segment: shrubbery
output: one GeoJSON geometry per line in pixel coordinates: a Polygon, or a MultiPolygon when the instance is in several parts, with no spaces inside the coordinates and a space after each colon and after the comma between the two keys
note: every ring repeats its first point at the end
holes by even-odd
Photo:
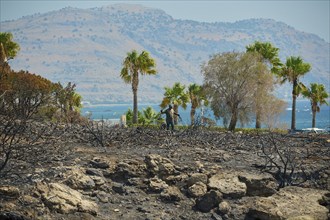
{"type": "MultiPolygon", "coordinates": [[[[148,108],[141,110],[143,111],[138,111],[138,125],[148,126],[155,125],[161,125],[164,121],[165,120],[161,117],[161,113],[160,112],[158,113],[150,106],[146,107],[148,108]]],[[[134,125],[133,122],[133,112],[131,109],[127,109],[129,110],[126,113],[126,122],[128,126],[130,126],[134,125]]]]}
{"type": "Polygon", "coordinates": [[[50,120],[72,122],[78,120],[80,116],[79,112],[81,107],[81,96],[75,92],[75,85],[70,83],[65,88],[59,83],[53,83],[47,79],[35,74],[30,73],[27,71],[22,71],[16,72],[10,69],[11,68],[7,65],[1,69],[0,76],[0,114],[8,116],[10,115],[16,118],[25,119],[50,120]]]}

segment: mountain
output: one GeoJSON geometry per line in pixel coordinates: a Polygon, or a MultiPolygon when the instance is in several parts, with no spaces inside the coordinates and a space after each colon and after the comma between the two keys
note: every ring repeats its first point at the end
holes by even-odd
{"type": "MultiPolygon", "coordinates": [[[[329,64],[329,52],[330,44],[314,34],[305,33],[297,30],[281,22],[269,19],[254,19],[244,20],[232,23],[222,22],[211,23],[174,19],[163,11],[138,5],[124,4],[117,4],[99,8],[79,9],[70,7],[48,13],[26,16],[16,20],[1,22],[1,32],[13,32],[14,40],[21,46],[21,50],[17,57],[9,63],[13,69],[18,70],[22,69],[39,74],[55,82],[59,81],[65,83],[70,81],[77,84],[77,91],[83,95],[85,101],[108,103],[127,103],[132,101],[131,87],[123,83],[119,76],[123,60],[128,52],[134,49],[139,51],[147,50],[156,61],[158,73],[156,76],[141,76],[138,94],[139,102],[149,102],[160,103],[165,86],[171,86],[178,81],[185,84],[195,82],[201,84],[203,80],[200,67],[214,53],[230,51],[244,51],[246,45],[250,44],[257,40],[271,42],[280,49],[280,56],[283,63],[288,56],[300,56],[307,62],[312,63],[312,71],[303,78],[303,83],[316,82],[323,82],[329,90],[330,69],[329,64]]],[[[277,90],[277,96],[284,98],[290,97],[290,88],[286,86],[277,90]]]]}

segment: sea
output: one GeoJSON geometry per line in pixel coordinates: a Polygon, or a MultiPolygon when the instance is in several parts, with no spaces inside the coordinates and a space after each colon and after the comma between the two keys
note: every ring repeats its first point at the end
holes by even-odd
{"type": "MultiPolygon", "coordinates": [[[[126,113],[129,108],[133,109],[133,104],[102,104],[92,105],[88,103],[85,103],[82,109],[82,114],[89,117],[94,120],[98,120],[103,119],[115,123],[119,122],[120,116],[126,113]]],[[[306,100],[298,100],[296,107],[296,129],[301,129],[308,128],[312,127],[312,114],[311,110],[310,101],[306,100]]],[[[324,129],[330,126],[330,106],[322,105],[320,111],[316,115],[316,127],[324,129]]],[[[284,112],[280,116],[277,121],[277,127],[284,129],[289,129],[291,125],[291,118],[292,112],[291,103],[287,101],[287,106],[284,112]]],[[[181,125],[190,125],[190,106],[188,105],[187,109],[179,108],[179,113],[182,118],[181,125]]],[[[197,110],[196,115],[201,115],[203,111],[203,115],[212,119],[215,119],[211,109],[203,107],[205,108],[197,110]]],[[[139,110],[142,110],[150,106],[157,112],[161,110],[160,106],[156,104],[140,103],[138,105],[139,110]]],[[[243,126],[238,123],[237,127],[252,128],[255,126],[255,120],[252,119],[250,123],[243,126]]],[[[218,126],[223,126],[222,118],[216,122],[218,126]]],[[[262,127],[266,127],[266,125],[262,125],[262,127]]]]}

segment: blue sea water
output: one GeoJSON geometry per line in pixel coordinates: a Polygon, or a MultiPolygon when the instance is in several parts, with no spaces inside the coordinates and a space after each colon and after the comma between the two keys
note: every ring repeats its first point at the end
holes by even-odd
{"type": "MultiPolygon", "coordinates": [[[[106,105],[92,105],[83,107],[82,111],[83,115],[89,115],[93,119],[110,119],[119,120],[120,116],[126,112],[129,108],[133,108],[132,104],[110,104],[106,105]]],[[[310,104],[309,100],[297,100],[296,117],[296,128],[299,129],[307,128],[311,127],[312,123],[312,116],[310,104]]],[[[316,114],[316,127],[321,128],[325,128],[330,126],[330,106],[322,105],[320,112],[316,114]]],[[[292,112],[291,107],[291,103],[288,102],[286,110],[281,115],[279,120],[282,128],[283,128],[283,124],[286,128],[290,128],[291,122],[291,116],[292,112]]],[[[190,106],[185,110],[180,107],[179,112],[182,118],[182,124],[187,126],[190,122],[190,106]]],[[[153,107],[155,111],[159,112],[161,109],[159,105],[153,104],[139,104],[139,111],[149,106],[153,107]]],[[[204,115],[214,119],[211,109],[204,109],[204,115]]],[[[250,124],[245,125],[244,127],[251,128],[255,127],[255,121],[252,120],[250,124]]],[[[216,122],[219,126],[223,126],[222,119],[216,122]]],[[[196,114],[200,114],[201,109],[199,109],[196,114]]],[[[240,127],[239,123],[237,127],[240,127]]]]}

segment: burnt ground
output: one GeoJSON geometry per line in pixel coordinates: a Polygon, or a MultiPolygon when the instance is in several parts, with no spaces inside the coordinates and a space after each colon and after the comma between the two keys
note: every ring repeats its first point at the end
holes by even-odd
{"type": "Polygon", "coordinates": [[[268,133],[251,134],[214,131],[202,128],[181,130],[173,132],[148,128],[123,128],[92,126],[58,126],[54,129],[47,129],[47,125],[38,125],[36,131],[44,131],[37,142],[30,142],[26,149],[20,147],[20,151],[28,151],[23,156],[12,159],[6,168],[1,174],[0,186],[15,186],[19,191],[19,195],[8,198],[0,195],[0,218],[6,219],[4,213],[13,217],[7,219],[35,219],[248,219],[247,215],[252,197],[226,198],[231,207],[231,211],[225,215],[214,208],[207,212],[199,210],[196,206],[197,198],[188,194],[186,182],[187,178],[196,173],[206,174],[208,178],[217,173],[271,173],[279,185],[280,179],[278,175],[276,165],[282,166],[281,157],[289,158],[296,166],[290,184],[308,188],[330,190],[330,135],[292,135],[268,133]],[[35,186],[38,182],[55,183],[66,183],[66,173],[74,168],[79,168],[92,171],[99,170],[105,182],[93,187],[82,187],[77,190],[84,195],[84,198],[97,204],[97,212],[89,212],[78,210],[66,213],[47,204],[37,191],[35,186]],[[151,169],[146,162],[147,155],[157,155],[170,161],[174,167],[174,171],[165,176],[151,169]],[[168,196],[161,193],[163,189],[157,189],[150,187],[152,178],[157,177],[171,186],[176,186],[181,192],[180,196],[172,195],[168,196]],[[273,165],[268,158],[275,158],[273,165]],[[33,198],[28,201],[27,196],[33,198]]]}

